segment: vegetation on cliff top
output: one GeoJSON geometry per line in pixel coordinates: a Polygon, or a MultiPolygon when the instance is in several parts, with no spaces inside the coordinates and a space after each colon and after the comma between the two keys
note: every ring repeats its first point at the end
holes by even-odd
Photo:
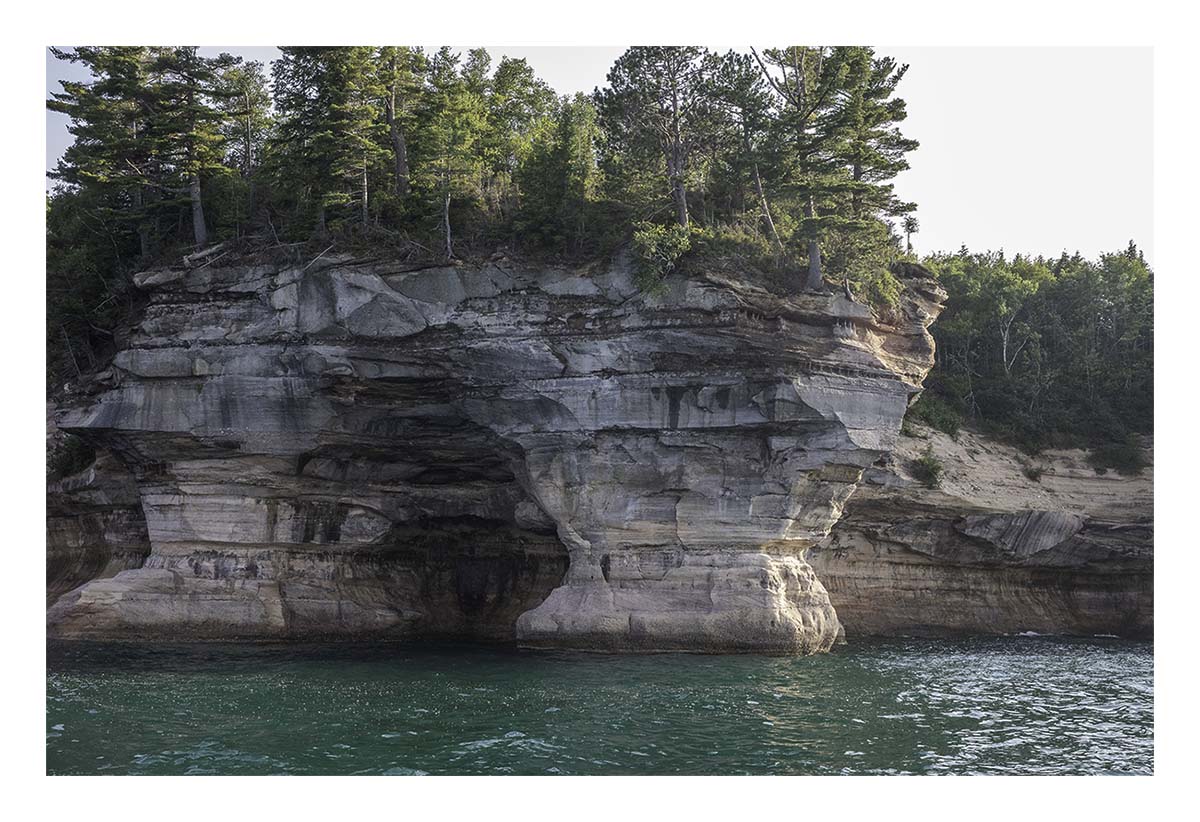
{"type": "MultiPolygon", "coordinates": [[[[52,175],[60,182],[47,203],[49,381],[55,386],[95,368],[123,318],[139,304],[131,273],[212,242],[231,241],[232,248],[316,255],[329,246],[387,248],[415,263],[507,252],[571,262],[593,259],[629,242],[638,260],[640,285],[653,291],[670,271],[725,266],[799,288],[846,281],[858,298],[886,310],[900,295],[889,265],[911,255],[915,205],[896,199],[891,183],[918,144],[899,132],[907,110],[897,91],[907,67],[864,47],[792,47],[720,54],[693,47],[631,47],[613,64],[604,87],[587,96],[557,97],[523,60],[503,59],[493,68],[488,51],[386,47],[285,47],[270,67],[228,55],[203,57],[195,47],[80,47],[55,53],[90,69],[91,82],[66,82],[47,105],[68,115],[75,140],[52,175]]],[[[1102,444],[1100,463],[1129,466],[1129,437],[1152,429],[1152,274],[1134,246],[1094,261],[1065,256],[1055,260],[963,251],[924,260],[951,295],[936,325],[937,363],[911,416],[948,432],[972,423],[1032,450],[1058,444],[1102,444]]]]}
{"type": "Polygon", "coordinates": [[[212,242],[247,238],[277,248],[307,243],[389,245],[413,261],[487,256],[496,250],[575,261],[594,259],[637,237],[672,241],[678,254],[643,267],[643,284],[650,288],[677,262],[742,263],[799,287],[821,288],[823,277],[851,281],[867,299],[886,303],[892,293],[887,264],[903,253],[890,221],[910,214],[915,206],[895,198],[891,182],[917,144],[899,133],[906,107],[895,91],[907,68],[865,47],[798,47],[720,54],[696,47],[631,47],[613,64],[604,87],[587,96],[557,97],[523,60],[505,58],[493,67],[488,51],[389,47],[285,47],[270,67],[228,55],[205,57],[194,47],[80,47],[55,53],[90,69],[91,82],[66,82],[47,105],[68,115],[75,140],[52,175],[61,183],[49,200],[51,362],[62,379],[87,368],[128,303],[130,273],[212,242]]]}

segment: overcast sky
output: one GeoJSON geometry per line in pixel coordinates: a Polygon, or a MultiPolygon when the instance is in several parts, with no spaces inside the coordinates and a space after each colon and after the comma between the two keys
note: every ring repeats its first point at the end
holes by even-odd
{"type": "MultiPolygon", "coordinates": [[[[1148,48],[1018,48],[880,47],[876,49],[911,65],[898,93],[907,101],[909,116],[902,129],[922,144],[910,157],[912,169],[897,178],[897,194],[918,203],[921,232],[913,239],[918,252],[953,251],[963,244],[974,250],[998,249],[1055,255],[1064,250],[1092,256],[1135,240],[1153,263],[1152,50],[1148,48]]],[[[527,59],[537,74],[560,93],[587,92],[603,84],[608,68],[625,47],[489,47],[495,62],[503,55],[527,59]]],[[[47,111],[46,168],[52,167],[70,142],[65,116],[47,111]]],[[[58,61],[47,51],[47,92],[59,89],[59,79],[83,79],[80,67],[58,61]]],[[[274,47],[205,47],[204,53],[227,51],[265,62],[279,54],[274,47]]]]}

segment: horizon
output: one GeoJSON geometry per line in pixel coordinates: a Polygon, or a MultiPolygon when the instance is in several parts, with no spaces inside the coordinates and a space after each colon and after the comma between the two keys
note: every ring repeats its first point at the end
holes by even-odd
{"type": "MultiPolygon", "coordinates": [[[[961,248],[1056,258],[1063,252],[1092,258],[1122,250],[1132,239],[1154,267],[1152,49],[1141,47],[874,47],[910,67],[897,92],[907,103],[908,116],[900,130],[922,144],[909,158],[912,167],[894,182],[899,197],[916,202],[921,231],[914,235],[914,249],[922,256],[961,248]],[[1121,101],[1119,127],[1114,129],[1113,100],[1121,101]]],[[[559,94],[589,93],[604,84],[609,66],[626,46],[485,46],[496,64],[503,56],[527,60],[535,73],[559,94]]],[[[71,142],[66,115],[46,111],[46,171],[50,171],[71,142]]],[[[46,95],[61,88],[58,81],[87,79],[84,68],[56,59],[46,48],[46,95]]],[[[277,47],[201,46],[203,53],[226,52],[267,63],[279,54],[277,47]]]]}

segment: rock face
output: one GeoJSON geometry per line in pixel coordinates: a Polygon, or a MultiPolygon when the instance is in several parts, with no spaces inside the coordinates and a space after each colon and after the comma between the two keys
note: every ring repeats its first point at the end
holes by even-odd
{"type": "Polygon", "coordinates": [[[906,271],[903,304],[889,323],[840,294],[780,295],[719,275],[674,280],[660,297],[637,293],[625,259],[591,271],[522,268],[501,258],[482,268],[448,267],[408,271],[381,261],[327,257],[308,265],[155,270],[138,277],[151,299],[125,347],[82,399],[60,414],[59,425],[114,453],[135,477],[151,548],[145,563],[61,595],[47,616],[51,634],[70,637],[256,638],[463,636],[516,639],[526,645],[593,649],[806,652],[828,650],[841,630],[827,592],[802,555],[826,537],[865,470],[895,444],[905,408],[933,360],[929,326],[944,295],[916,266],[906,271]]]}
{"type": "MultiPolygon", "coordinates": [[[[140,567],[149,553],[149,541],[135,481],[122,464],[108,455],[102,455],[84,470],[72,475],[47,482],[47,559],[46,595],[48,608],[63,594],[91,580],[110,577],[123,570],[140,567]]],[[[61,446],[63,436],[54,423],[55,406],[47,404],[47,453],[61,446]]]]}
{"type": "Polygon", "coordinates": [[[1150,637],[1153,630],[1153,477],[1150,469],[1135,477],[1095,473],[1080,451],[1050,451],[1031,462],[1013,449],[968,431],[954,438],[919,428],[916,438],[902,437],[886,465],[871,468],[829,538],[809,552],[808,559],[824,583],[849,636],[1043,633],[1150,637]],[[939,490],[926,489],[910,477],[907,467],[930,444],[946,470],[939,490]]]}
{"type": "Polygon", "coordinates": [[[111,577],[124,570],[140,567],[151,550],[136,485],[130,473],[111,456],[103,455],[81,473],[47,484],[47,606],[52,605],[62,595],[91,580],[111,577]]]}

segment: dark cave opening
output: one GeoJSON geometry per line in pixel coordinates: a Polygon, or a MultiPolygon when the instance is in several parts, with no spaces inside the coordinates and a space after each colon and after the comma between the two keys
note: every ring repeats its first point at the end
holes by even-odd
{"type": "Polygon", "coordinates": [[[396,526],[384,541],[385,547],[376,554],[379,569],[391,582],[397,605],[414,616],[406,633],[422,638],[509,641],[515,638],[515,623],[521,614],[538,606],[563,579],[569,563],[567,550],[554,534],[539,533],[507,523],[462,517],[452,522],[429,523],[422,526],[396,526]]]}

